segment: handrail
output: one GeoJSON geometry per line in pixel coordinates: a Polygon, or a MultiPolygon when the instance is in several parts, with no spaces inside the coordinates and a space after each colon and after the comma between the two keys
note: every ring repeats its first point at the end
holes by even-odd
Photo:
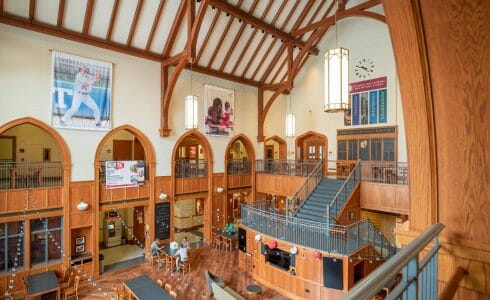
{"type": "MultiPolygon", "coordinates": [[[[408,290],[423,270],[419,270],[418,256],[421,251],[434,240],[435,244],[423,260],[428,261],[435,257],[435,263],[437,263],[437,252],[440,247],[438,240],[438,236],[445,226],[441,223],[437,223],[432,225],[421,234],[418,237],[389,260],[384,263],[365,278],[352,289],[349,292],[343,299],[372,299],[379,291],[385,287],[404,269],[402,282],[390,293],[388,298],[394,299],[402,293],[412,294],[414,290],[408,290]]],[[[437,276],[435,276],[435,287],[430,287],[437,289],[437,276]]],[[[437,266],[434,267],[433,272],[437,272],[437,266]]],[[[422,269],[428,264],[423,263],[422,269]]],[[[406,299],[415,299],[409,297],[406,299]]]]}
{"type": "Polygon", "coordinates": [[[306,177],[310,174],[316,164],[316,160],[289,160],[267,159],[266,160],[260,159],[255,160],[256,168],[256,173],[272,174],[276,175],[280,175],[297,176],[306,177]]]}
{"type": "Polygon", "coordinates": [[[293,209],[291,216],[294,216],[295,212],[299,209],[314,189],[323,176],[323,164],[322,160],[319,160],[310,174],[305,181],[295,193],[291,199],[288,198],[286,202],[286,216],[289,216],[290,209],[293,209]],[[317,182],[314,182],[311,190],[308,190],[308,186],[309,187],[313,178],[315,178],[317,182]],[[306,194],[301,201],[299,196],[306,188],[306,194]],[[290,201],[294,204],[292,208],[290,201]]]}
{"type": "MultiPolygon", "coordinates": [[[[347,178],[344,182],[334,198],[332,199],[331,203],[327,205],[327,211],[326,216],[327,218],[327,222],[330,222],[330,217],[331,219],[330,212],[331,208],[334,204],[337,205],[338,200],[340,196],[346,189],[347,184],[349,183],[353,176],[354,176],[354,187],[355,185],[359,181],[360,181],[361,176],[356,176],[359,169],[359,174],[360,172],[360,166],[361,160],[359,159],[356,164],[355,166],[347,178]]],[[[346,197],[345,201],[346,199],[347,201],[347,195],[346,197]]]]}

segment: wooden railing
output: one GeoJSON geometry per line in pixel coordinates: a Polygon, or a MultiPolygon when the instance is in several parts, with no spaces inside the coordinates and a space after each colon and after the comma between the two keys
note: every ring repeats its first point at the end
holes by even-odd
{"type": "Polygon", "coordinates": [[[310,175],[313,171],[318,162],[319,161],[313,160],[256,160],[256,173],[262,173],[278,175],[301,176],[305,177],[310,175]]]}
{"type": "Polygon", "coordinates": [[[61,162],[0,162],[0,189],[26,189],[44,187],[57,187],[63,185],[62,176],[63,178],[63,170],[61,162]]]}

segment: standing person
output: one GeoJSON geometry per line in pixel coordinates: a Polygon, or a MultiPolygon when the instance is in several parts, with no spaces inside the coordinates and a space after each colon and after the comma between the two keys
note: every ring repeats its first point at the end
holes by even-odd
{"type": "Polygon", "coordinates": [[[72,103],[70,108],[64,115],[61,119],[61,124],[66,126],[66,124],[78,110],[82,102],[89,107],[93,112],[96,127],[100,126],[101,119],[101,115],[100,110],[94,100],[91,98],[90,93],[93,84],[100,79],[100,75],[97,73],[93,76],[89,74],[89,70],[85,65],[81,65],[77,74],[75,78],[75,87],[73,93],[73,98],[72,103]]]}
{"type": "Polygon", "coordinates": [[[229,133],[227,134],[231,133],[229,132],[232,127],[232,123],[233,123],[231,120],[233,113],[233,109],[232,109],[230,104],[229,101],[226,101],[224,105],[224,109],[222,113],[222,118],[220,124],[222,127],[224,132],[229,133]]]}
{"type": "Polygon", "coordinates": [[[176,262],[176,271],[179,271],[179,267],[180,263],[181,263],[185,262],[188,258],[187,248],[182,244],[177,253],[175,256],[177,257],[176,262]]]}
{"type": "Polygon", "coordinates": [[[159,242],[159,238],[155,238],[155,239],[152,243],[150,247],[152,254],[153,258],[154,257],[158,256],[158,250],[160,249],[159,242]]]}
{"type": "Polygon", "coordinates": [[[213,103],[208,109],[207,115],[205,121],[205,125],[209,126],[208,127],[208,131],[207,133],[215,134],[219,134],[223,129],[224,128],[221,124],[222,118],[222,102],[220,98],[216,97],[213,101],[213,103]]]}

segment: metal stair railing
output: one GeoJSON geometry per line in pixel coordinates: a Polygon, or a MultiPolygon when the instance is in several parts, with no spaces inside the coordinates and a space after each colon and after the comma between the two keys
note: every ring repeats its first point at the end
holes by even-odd
{"type": "Polygon", "coordinates": [[[313,170],[307,178],[304,183],[296,192],[291,199],[288,198],[286,202],[286,217],[294,217],[297,212],[304,202],[309,196],[318,184],[323,178],[323,167],[322,160],[319,160],[316,164],[313,170]]]}
{"type": "Polygon", "coordinates": [[[331,219],[335,220],[337,216],[330,215],[331,210],[335,209],[336,213],[339,213],[339,208],[343,207],[343,206],[354,189],[356,185],[360,182],[361,178],[361,168],[360,166],[361,160],[358,160],[354,168],[351,172],[330,204],[327,205],[327,211],[326,215],[328,224],[333,223],[331,219]],[[352,188],[353,189],[349,190],[350,184],[352,184],[352,188]]]}

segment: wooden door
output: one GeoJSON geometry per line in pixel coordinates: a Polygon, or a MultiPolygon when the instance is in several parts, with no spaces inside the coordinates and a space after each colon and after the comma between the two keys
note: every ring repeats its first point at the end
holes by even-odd
{"type": "Polygon", "coordinates": [[[307,160],[320,160],[324,158],[324,154],[323,151],[324,147],[324,143],[318,142],[306,142],[303,151],[302,150],[303,155],[302,159],[307,160]]]}
{"type": "Polygon", "coordinates": [[[265,159],[272,159],[270,160],[274,159],[274,146],[272,145],[269,145],[265,146],[265,159]]]}
{"type": "Polygon", "coordinates": [[[133,233],[135,238],[142,243],[144,243],[145,239],[145,213],[144,206],[139,206],[134,208],[133,221],[133,233]]]}
{"type": "Polygon", "coordinates": [[[114,140],[113,143],[113,160],[119,161],[124,160],[132,160],[132,155],[133,141],[129,140],[114,140]]]}
{"type": "Polygon", "coordinates": [[[145,160],[145,152],[143,147],[140,141],[136,138],[134,140],[134,152],[133,159],[136,160],[145,160]]]}

